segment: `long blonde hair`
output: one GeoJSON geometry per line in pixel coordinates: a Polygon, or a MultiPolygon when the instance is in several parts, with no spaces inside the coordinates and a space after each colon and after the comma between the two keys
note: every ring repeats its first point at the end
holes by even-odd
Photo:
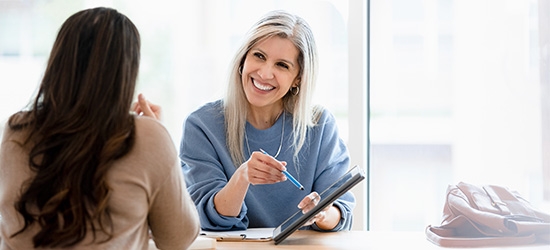
{"type": "Polygon", "coordinates": [[[285,11],[277,10],[268,13],[255,24],[246,35],[244,43],[238,50],[233,60],[229,76],[229,84],[224,101],[224,105],[227,145],[233,162],[237,168],[245,161],[243,145],[248,108],[248,102],[243,89],[239,71],[249,50],[257,44],[271,37],[278,36],[289,40],[295,45],[299,52],[298,61],[300,68],[298,76],[301,80],[299,84],[299,91],[297,95],[288,92],[283,98],[283,110],[293,115],[293,132],[294,158],[296,160],[299,152],[304,144],[308,127],[313,126],[318,117],[317,110],[312,107],[312,94],[315,86],[317,69],[318,65],[316,44],[311,29],[304,19],[285,11]]]}

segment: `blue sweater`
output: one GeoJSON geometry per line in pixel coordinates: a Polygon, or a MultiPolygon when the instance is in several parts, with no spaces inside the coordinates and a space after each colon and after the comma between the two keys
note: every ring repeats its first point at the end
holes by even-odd
{"type": "MultiPolygon", "coordinates": [[[[215,209],[213,199],[216,193],[225,186],[238,167],[233,164],[226,146],[226,141],[223,108],[222,101],[218,101],[206,104],[189,115],[184,124],[180,152],[180,156],[188,190],[198,209],[202,230],[243,230],[247,228],[276,227],[298,210],[297,205],[307,195],[313,191],[320,193],[333,183],[349,169],[349,154],[346,146],[339,136],[334,117],[325,109],[318,124],[307,132],[306,142],[300,151],[298,166],[294,165],[292,143],[292,116],[286,112],[285,125],[281,116],[271,128],[259,130],[247,123],[246,132],[251,152],[263,149],[274,156],[280,145],[282,126],[285,126],[283,144],[278,160],[287,162],[287,171],[292,175],[304,186],[305,190],[300,190],[289,181],[264,185],[250,185],[239,215],[235,217],[221,216],[215,209]]],[[[355,197],[348,191],[333,204],[340,209],[342,216],[340,222],[332,231],[350,230],[352,222],[352,210],[355,205],[355,197]]],[[[248,145],[244,141],[245,159],[249,158],[248,145]]],[[[311,228],[320,230],[314,223],[311,228]]]]}

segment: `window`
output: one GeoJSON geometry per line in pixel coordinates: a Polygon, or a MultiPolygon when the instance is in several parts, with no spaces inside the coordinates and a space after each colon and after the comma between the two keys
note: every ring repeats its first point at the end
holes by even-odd
{"type": "Polygon", "coordinates": [[[536,207],[550,210],[550,95],[549,46],[550,42],[548,1],[446,0],[345,0],[270,0],[266,1],[240,0],[179,1],[159,0],[154,4],[130,0],[78,1],[55,0],[45,1],[0,0],[0,93],[4,93],[0,110],[0,126],[4,125],[9,115],[23,108],[32,96],[40,80],[52,45],[59,27],[68,16],[79,10],[100,5],[114,7],[131,18],[139,29],[142,37],[142,61],[137,90],[164,107],[164,123],[178,146],[183,121],[188,113],[205,103],[222,97],[229,62],[246,30],[262,15],[272,9],[286,9],[304,17],[312,27],[318,44],[321,64],[315,100],[335,113],[343,139],[348,142],[353,164],[366,165],[369,151],[369,190],[365,190],[366,184],[355,190],[358,204],[354,229],[366,229],[366,212],[368,206],[369,230],[423,230],[426,225],[439,223],[447,185],[463,181],[479,184],[498,184],[519,191],[536,207]],[[363,137],[368,127],[369,145],[363,137]],[[366,77],[369,81],[368,97],[366,77]]]}
{"type": "Polygon", "coordinates": [[[142,57],[137,92],[143,92],[147,98],[163,106],[163,121],[177,144],[181,134],[181,127],[186,115],[204,103],[221,98],[226,84],[226,77],[230,61],[245,32],[264,14],[273,9],[285,9],[301,16],[312,26],[320,54],[320,72],[315,101],[327,107],[337,116],[343,130],[342,135],[347,137],[346,121],[347,111],[347,42],[346,29],[347,1],[325,1],[319,0],[297,1],[288,0],[256,1],[249,0],[177,1],[163,0],[154,2],[123,0],[92,1],[88,0],[70,1],[61,0],[43,1],[0,0],[0,83],[0,91],[6,94],[0,113],[2,121],[27,104],[40,80],[55,37],[60,26],[69,16],[81,9],[100,6],[113,7],[128,16],[137,26],[142,37],[142,57]]]}
{"type": "Polygon", "coordinates": [[[494,0],[472,1],[434,0],[370,0],[370,140],[371,144],[370,165],[370,230],[423,230],[427,225],[440,223],[447,185],[462,181],[480,185],[490,184],[503,185],[519,192],[537,208],[549,210],[550,161],[548,155],[549,149],[549,92],[548,49],[549,45],[548,12],[548,1],[498,1],[494,0]]]}

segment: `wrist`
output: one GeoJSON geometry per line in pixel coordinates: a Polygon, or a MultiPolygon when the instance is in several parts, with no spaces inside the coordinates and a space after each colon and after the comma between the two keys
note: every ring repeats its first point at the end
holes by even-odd
{"type": "Polygon", "coordinates": [[[315,223],[319,229],[327,231],[332,230],[339,224],[341,216],[341,213],[338,207],[337,207],[333,205],[325,212],[325,218],[323,221],[319,221],[315,223]]]}
{"type": "Polygon", "coordinates": [[[235,172],[235,173],[232,178],[232,179],[236,177],[236,181],[241,185],[246,185],[247,187],[250,183],[248,176],[248,167],[247,162],[244,162],[235,172]]]}

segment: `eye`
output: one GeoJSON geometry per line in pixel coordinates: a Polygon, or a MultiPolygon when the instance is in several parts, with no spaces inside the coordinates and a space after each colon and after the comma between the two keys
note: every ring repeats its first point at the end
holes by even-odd
{"type": "Polygon", "coordinates": [[[281,62],[280,62],[276,64],[279,65],[277,66],[284,68],[285,69],[289,69],[289,65],[285,63],[281,62]]]}
{"type": "Polygon", "coordinates": [[[256,51],[253,55],[258,58],[262,60],[265,60],[265,56],[261,53],[257,52],[256,51]]]}

